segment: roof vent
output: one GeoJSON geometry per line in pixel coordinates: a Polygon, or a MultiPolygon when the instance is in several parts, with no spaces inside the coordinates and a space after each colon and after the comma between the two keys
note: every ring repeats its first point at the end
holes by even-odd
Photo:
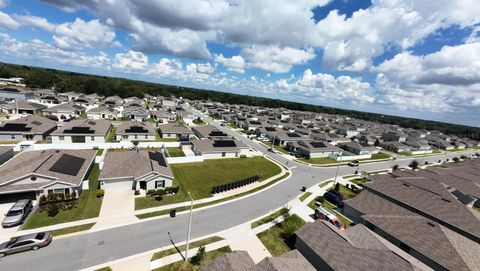
{"type": "Polygon", "coordinates": [[[450,200],[442,198],[443,201],[448,202],[452,202],[450,200]]]}
{"type": "Polygon", "coordinates": [[[427,222],[428,225],[432,227],[435,227],[435,224],[431,222],[427,222]]]}
{"type": "Polygon", "coordinates": [[[60,151],[61,150],[56,150],[55,153],[59,153],[60,151]]]}
{"type": "Polygon", "coordinates": [[[410,185],[406,183],[402,183],[404,186],[409,187],[410,187],[410,185]]]}

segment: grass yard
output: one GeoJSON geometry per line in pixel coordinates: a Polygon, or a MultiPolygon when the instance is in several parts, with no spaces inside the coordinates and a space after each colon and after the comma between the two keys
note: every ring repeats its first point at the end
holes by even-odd
{"type": "Polygon", "coordinates": [[[389,155],[382,152],[378,152],[380,153],[374,154],[372,155],[370,159],[367,160],[375,160],[388,159],[392,156],[389,156],[389,155]]]}
{"type": "Polygon", "coordinates": [[[319,158],[309,158],[311,159],[301,158],[297,160],[299,160],[306,163],[322,165],[327,164],[343,163],[345,162],[338,162],[331,158],[327,157],[323,157],[319,158]]]}
{"type": "Polygon", "coordinates": [[[107,266],[108,267],[104,267],[96,270],[94,271],[112,271],[112,269],[111,268],[107,266]]]}
{"type": "Polygon", "coordinates": [[[303,201],[309,197],[312,193],[311,192],[307,192],[303,194],[299,199],[299,200],[303,202],[303,201]]]}
{"type": "MultiPolygon", "coordinates": [[[[355,192],[349,189],[342,185],[339,185],[339,192],[344,196],[345,200],[350,199],[354,197],[359,193],[357,192],[355,192]]],[[[327,191],[334,190],[334,185],[333,187],[327,190],[327,191]]]]}
{"type": "Polygon", "coordinates": [[[328,185],[334,181],[330,180],[325,182],[324,182],[320,184],[319,185],[320,188],[322,188],[328,185]]]}
{"type": "MultiPolygon", "coordinates": [[[[186,249],[186,245],[182,245],[177,247],[178,249],[178,251],[176,248],[174,247],[167,250],[161,251],[156,253],[152,256],[151,261],[152,261],[171,255],[175,254],[179,251],[183,253],[186,249]]],[[[208,238],[193,242],[190,243],[189,249],[197,248],[198,247],[205,246],[208,244],[214,243],[225,239],[222,238],[217,236],[213,236],[213,237],[208,238]]]]}
{"type": "MultiPolygon", "coordinates": [[[[327,157],[324,157],[320,158],[309,158],[311,159],[301,158],[297,160],[307,163],[318,165],[325,165],[329,164],[338,165],[345,165],[349,163],[348,161],[337,161],[331,158],[327,157]]],[[[361,159],[357,160],[361,163],[365,163],[374,162],[374,160],[379,160],[390,159],[391,157],[387,154],[380,152],[372,155],[371,158],[361,159]]]]}
{"type": "Polygon", "coordinates": [[[69,227],[51,231],[49,232],[54,236],[58,236],[73,233],[82,231],[86,231],[92,228],[95,224],[96,223],[89,223],[91,224],[86,224],[82,225],[69,227]]]}
{"type": "Polygon", "coordinates": [[[229,246],[226,246],[212,251],[206,252],[205,255],[203,262],[199,265],[194,265],[189,261],[186,266],[183,261],[176,262],[159,268],[152,270],[155,271],[197,271],[201,270],[202,267],[208,264],[218,257],[219,256],[223,255],[223,254],[232,252],[229,246]]]}
{"type": "Polygon", "coordinates": [[[279,145],[274,145],[274,148],[278,151],[284,154],[289,155],[289,151],[284,147],[279,145]]]}
{"type": "Polygon", "coordinates": [[[286,208],[283,208],[267,216],[252,223],[251,222],[251,227],[252,229],[264,224],[268,223],[272,221],[278,217],[283,215],[289,212],[290,211],[286,208]]]}
{"type": "Polygon", "coordinates": [[[96,153],[96,156],[101,156],[103,154],[104,150],[105,149],[98,149],[96,153]]]}
{"type": "Polygon", "coordinates": [[[305,224],[305,223],[301,218],[296,215],[292,215],[285,221],[261,233],[257,234],[258,237],[268,250],[274,257],[282,254],[291,250],[295,249],[295,232],[305,224]]]}
{"type": "Polygon", "coordinates": [[[106,142],[114,142],[116,138],[115,135],[116,137],[116,127],[114,126],[112,126],[112,128],[110,132],[107,136],[106,138],[106,142]]]}
{"type": "Polygon", "coordinates": [[[194,200],[211,196],[211,190],[213,186],[224,184],[239,180],[256,175],[261,176],[259,180],[264,180],[281,173],[281,168],[272,162],[262,157],[254,157],[252,158],[243,158],[223,159],[207,160],[203,162],[180,164],[172,164],[171,167],[176,180],[185,191],[190,191],[194,200]]]}
{"type": "Polygon", "coordinates": [[[353,183],[355,183],[353,184],[359,185],[364,183],[368,181],[368,179],[364,178],[357,178],[349,181],[353,183]]]}
{"type": "Polygon", "coordinates": [[[95,164],[89,175],[89,189],[82,191],[79,197],[77,206],[71,210],[59,210],[59,213],[54,217],[49,217],[46,211],[42,212],[36,211],[26,222],[23,228],[24,230],[47,226],[62,223],[97,217],[99,214],[102,202],[102,198],[96,198],[97,187],[100,185],[98,180],[99,172],[98,164],[95,164]]]}
{"type": "Polygon", "coordinates": [[[167,148],[169,156],[170,157],[185,157],[185,155],[183,151],[180,147],[169,147],[167,148]]]}

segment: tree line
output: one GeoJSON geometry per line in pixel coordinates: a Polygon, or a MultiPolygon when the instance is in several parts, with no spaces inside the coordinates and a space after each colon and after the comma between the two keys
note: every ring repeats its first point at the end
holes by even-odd
{"type": "Polygon", "coordinates": [[[105,96],[117,95],[124,98],[131,96],[143,97],[145,94],[165,96],[183,97],[192,100],[211,100],[217,102],[276,108],[282,107],[292,110],[308,111],[312,112],[345,115],[349,117],[388,124],[396,124],[405,128],[437,130],[446,134],[451,134],[476,140],[480,140],[480,128],[434,121],[386,115],[307,104],[274,99],[207,90],[161,84],[120,78],[86,74],[20,65],[0,63],[0,77],[4,78],[15,77],[21,77],[25,79],[25,84],[31,88],[50,88],[54,86],[57,91],[62,92],[72,91],[89,94],[95,93],[105,96]]]}

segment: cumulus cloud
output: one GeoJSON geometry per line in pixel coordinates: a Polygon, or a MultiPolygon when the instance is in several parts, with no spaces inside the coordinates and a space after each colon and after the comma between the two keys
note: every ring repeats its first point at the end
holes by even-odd
{"type": "Polygon", "coordinates": [[[304,64],[316,57],[316,56],[312,49],[304,50],[288,47],[283,48],[276,46],[251,46],[253,47],[246,48],[241,51],[241,55],[247,60],[247,66],[249,67],[256,68],[275,73],[285,73],[290,71],[293,65],[297,65],[304,64]]]}
{"type": "Polygon", "coordinates": [[[242,56],[236,55],[238,56],[233,56],[230,58],[224,57],[223,54],[219,54],[221,55],[215,55],[215,62],[219,63],[225,66],[230,71],[236,72],[239,73],[244,73],[245,71],[245,61],[242,56]]]}
{"type": "Polygon", "coordinates": [[[136,72],[145,70],[148,66],[148,57],[142,53],[130,50],[128,52],[124,53],[119,53],[115,55],[115,62],[113,63],[113,67],[119,70],[129,72],[136,72]]]}
{"type": "Polygon", "coordinates": [[[25,26],[29,26],[36,27],[42,29],[46,31],[52,32],[56,29],[56,25],[49,22],[46,18],[30,15],[14,15],[14,17],[21,25],[25,26]]]}
{"type": "Polygon", "coordinates": [[[0,28],[15,29],[19,27],[21,25],[13,19],[12,18],[11,16],[5,13],[0,11],[0,28]]]}
{"type": "Polygon", "coordinates": [[[55,45],[66,50],[75,50],[85,48],[100,48],[110,46],[114,44],[115,36],[115,32],[109,27],[103,24],[97,19],[85,21],[77,17],[74,22],[64,23],[59,25],[55,28],[53,38],[55,45]]]}

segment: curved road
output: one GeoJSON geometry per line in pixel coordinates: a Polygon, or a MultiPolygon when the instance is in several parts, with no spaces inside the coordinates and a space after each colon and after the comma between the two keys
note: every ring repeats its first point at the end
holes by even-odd
{"type": "MultiPolygon", "coordinates": [[[[171,233],[172,239],[176,242],[181,242],[185,240],[188,214],[180,214],[175,218],[166,217],[111,229],[54,240],[51,245],[40,250],[10,255],[0,260],[0,270],[77,270],[101,264],[172,244],[167,233],[171,233]]],[[[194,211],[192,231],[192,239],[221,231],[241,224],[265,214],[287,203],[301,193],[299,189],[302,186],[310,187],[335,176],[336,168],[322,168],[312,167],[290,161],[288,166],[291,166],[292,174],[290,178],[259,193],[234,201],[202,210],[194,211]]],[[[222,127],[214,122],[210,122],[218,128],[235,136],[245,143],[284,164],[289,161],[282,156],[268,152],[265,147],[246,138],[229,129],[222,127]]],[[[391,161],[361,165],[361,171],[371,171],[391,168],[395,164],[406,166],[413,159],[402,159],[391,161]]],[[[454,153],[434,157],[422,158],[421,162],[439,160],[460,155],[454,153]]],[[[344,166],[339,169],[339,176],[353,173],[354,168],[344,166]]],[[[196,114],[208,120],[205,115],[195,111],[196,114]]]]}

